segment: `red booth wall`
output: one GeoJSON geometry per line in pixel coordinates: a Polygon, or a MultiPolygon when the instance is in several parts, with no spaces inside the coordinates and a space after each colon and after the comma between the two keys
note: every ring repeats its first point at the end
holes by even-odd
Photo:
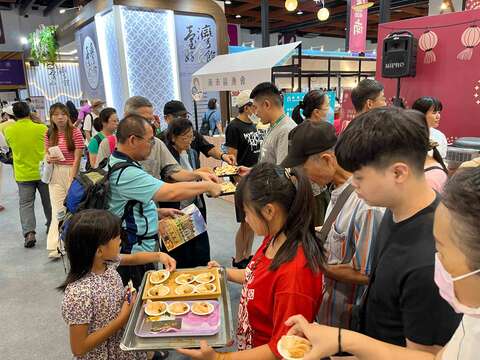
{"type": "MultiPolygon", "coordinates": [[[[466,48],[461,41],[462,33],[471,25],[480,25],[480,9],[412,19],[379,25],[377,73],[377,79],[385,85],[385,93],[388,99],[396,95],[396,79],[388,79],[382,78],[381,73],[383,39],[391,32],[405,30],[411,31],[418,40],[425,31],[434,31],[439,39],[432,51],[436,54],[436,61],[429,64],[424,63],[425,52],[418,48],[416,78],[401,78],[401,96],[405,101],[406,105],[409,109],[414,101],[421,96],[433,96],[439,98],[443,104],[443,110],[441,115],[440,130],[445,133],[450,142],[459,137],[472,136],[480,137],[480,44],[473,48],[473,54],[470,61],[457,60],[457,55],[466,48]]],[[[470,40],[476,43],[476,39],[470,40]]]]}

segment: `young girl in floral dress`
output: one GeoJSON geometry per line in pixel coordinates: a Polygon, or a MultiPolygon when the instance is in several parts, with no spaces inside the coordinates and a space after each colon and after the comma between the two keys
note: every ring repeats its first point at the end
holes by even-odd
{"type": "Polygon", "coordinates": [[[71,348],[75,359],[98,360],[114,359],[118,360],[147,359],[146,353],[124,352],[120,349],[120,341],[123,334],[123,327],[127,322],[135,300],[135,295],[128,301],[120,276],[116,270],[119,265],[137,265],[156,262],[163,263],[169,271],[175,270],[175,260],[161,252],[126,254],[120,255],[120,220],[114,215],[107,211],[101,210],[85,210],[75,215],[71,220],[67,234],[65,244],[71,268],[66,280],[59,288],[65,292],[62,307],[62,314],[65,321],[69,326],[71,348]]]}

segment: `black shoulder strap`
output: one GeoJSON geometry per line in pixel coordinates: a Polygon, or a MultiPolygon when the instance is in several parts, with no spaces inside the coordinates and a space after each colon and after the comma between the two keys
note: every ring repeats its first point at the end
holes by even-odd
{"type": "Polygon", "coordinates": [[[332,226],[341,210],[351,194],[354,190],[354,188],[350,183],[342,192],[339,196],[332,210],[322,226],[318,237],[323,245],[327,239],[327,238],[332,226]]]}
{"type": "Polygon", "coordinates": [[[444,173],[445,171],[441,166],[435,165],[424,169],[424,172],[428,172],[433,170],[437,170],[436,169],[443,171],[444,173]]]}
{"type": "Polygon", "coordinates": [[[210,113],[208,117],[205,116],[206,112],[204,115],[205,119],[206,118],[205,122],[208,123],[209,123],[210,118],[211,118],[214,113],[214,111],[210,113]]]}
{"type": "Polygon", "coordinates": [[[139,166],[131,161],[124,161],[116,163],[112,166],[109,165],[108,169],[107,178],[111,178],[109,177],[115,172],[119,170],[121,170],[121,172],[117,178],[116,183],[117,185],[119,180],[119,179],[125,169],[132,166],[135,167],[140,168],[139,166]]]}

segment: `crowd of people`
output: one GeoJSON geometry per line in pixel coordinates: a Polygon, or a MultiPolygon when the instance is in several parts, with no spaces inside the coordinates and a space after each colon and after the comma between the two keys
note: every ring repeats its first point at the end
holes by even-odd
{"type": "MultiPolygon", "coordinates": [[[[99,100],[83,103],[79,111],[58,103],[50,108],[50,127],[31,120],[31,109],[25,101],[4,110],[7,118],[0,126],[5,144],[12,150],[15,179],[19,187],[20,215],[25,247],[34,247],[36,228],[33,205],[37,189],[41,196],[47,222],[47,248],[50,259],[60,257],[58,221],[65,209],[63,203],[74,178],[78,175],[82,156],[87,158],[87,169],[107,172],[110,185],[107,210],[84,210],[74,214],[66,231],[65,246],[71,269],[60,289],[65,292],[61,313],[69,327],[72,353],[80,359],[166,359],[167,353],[152,354],[123,352],[119,346],[122,331],[134,304],[125,297],[124,286],[130,279],[138,289],[145,273],[160,263],[170,270],[198,266],[220,267],[210,254],[211,243],[207,231],[170,252],[165,249],[158,236],[158,219],[180,215],[183,208],[195,204],[207,221],[205,193],[215,197],[221,193],[220,181],[210,168],[201,167],[200,154],[240,166],[235,197],[236,218],[239,225],[231,267],[225,270],[229,281],[243,285],[238,311],[237,352],[218,352],[201,341],[201,349],[177,349],[193,359],[279,359],[278,340],[288,333],[306,337],[314,347],[303,359],[316,360],[332,355],[353,355],[360,359],[453,359],[474,360],[480,341],[480,239],[477,218],[480,214],[480,168],[460,169],[452,178],[444,162],[446,138],[438,129],[442,103],[433,97],[420,97],[409,110],[387,105],[382,84],[366,78],[352,92],[352,101],[358,115],[341,131],[326,121],[330,108],[328,96],[318,89],[308,92],[290,117],[284,112],[282,94],[273,83],[260,83],[250,92],[241,92],[235,101],[239,115],[225,127],[225,153],[194,128],[184,104],[176,99],[166,103],[163,112],[166,129],[162,129],[149,99],[135,95],[126,101],[122,116],[99,100]],[[259,248],[252,251],[254,235],[264,238],[259,248]],[[269,127],[266,133],[257,126],[257,121],[269,127]],[[39,163],[52,173],[40,174],[39,163]]],[[[209,129],[220,128],[216,117],[209,129]]],[[[210,122],[213,111],[203,119],[210,122]]]]}

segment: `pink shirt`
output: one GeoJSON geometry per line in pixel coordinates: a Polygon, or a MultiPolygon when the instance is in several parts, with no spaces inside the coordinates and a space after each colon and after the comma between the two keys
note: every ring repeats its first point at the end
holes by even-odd
{"type": "MultiPolygon", "coordinates": [[[[66,139],[64,132],[59,132],[58,137],[58,145],[64,156],[65,160],[58,163],[61,165],[73,165],[74,161],[74,151],[69,151],[66,139]]],[[[81,131],[77,128],[73,128],[73,138],[76,150],[82,150],[84,147],[84,140],[81,131]]],[[[47,152],[49,148],[55,145],[50,145],[48,137],[48,130],[45,134],[45,149],[47,152]]]]}
{"type": "Polygon", "coordinates": [[[444,170],[439,166],[430,166],[432,167],[425,168],[425,176],[428,184],[435,190],[440,193],[444,192],[443,191],[444,186],[448,179],[448,177],[444,170]]]}

